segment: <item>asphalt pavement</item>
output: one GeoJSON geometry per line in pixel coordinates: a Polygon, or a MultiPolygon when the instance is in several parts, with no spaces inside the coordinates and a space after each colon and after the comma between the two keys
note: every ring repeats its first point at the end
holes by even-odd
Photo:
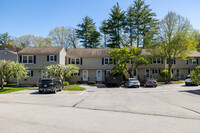
{"type": "Polygon", "coordinates": [[[87,89],[84,91],[63,91],[56,94],[38,94],[36,89],[25,90],[7,94],[0,94],[0,133],[200,133],[200,87],[196,86],[186,86],[182,84],[177,85],[162,85],[155,88],[148,87],[132,88],[127,88],[123,87],[117,88],[105,88],[102,85],[94,86],[81,85],[87,89]]]}

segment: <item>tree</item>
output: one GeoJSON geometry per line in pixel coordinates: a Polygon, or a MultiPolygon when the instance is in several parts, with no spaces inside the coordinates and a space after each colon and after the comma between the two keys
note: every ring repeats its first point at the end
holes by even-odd
{"type": "Polygon", "coordinates": [[[32,42],[32,41],[34,37],[34,36],[30,34],[28,35],[24,35],[18,38],[18,42],[21,48],[29,47],[33,45],[32,42]]]}
{"type": "Polygon", "coordinates": [[[119,49],[119,48],[112,50],[111,49],[108,53],[111,57],[111,58],[117,62],[113,68],[114,73],[115,71],[120,72],[126,71],[129,75],[131,77],[133,77],[133,73],[138,67],[139,66],[146,64],[148,64],[148,60],[142,55],[141,56],[142,49],[138,47],[132,46],[130,48],[126,47],[119,49]]]}
{"type": "MultiPolygon", "coordinates": [[[[185,18],[173,12],[169,12],[160,22],[159,26],[158,35],[157,34],[154,41],[155,42],[150,45],[150,50],[149,50],[153,55],[162,56],[168,63],[168,71],[169,75],[170,75],[173,62],[176,58],[180,58],[187,59],[187,56],[192,53],[193,50],[196,50],[196,47],[198,43],[197,40],[197,32],[194,30],[192,28],[189,21],[185,18]]],[[[171,82],[171,78],[169,76],[168,81],[169,82],[171,82]]]]}
{"type": "MultiPolygon", "coordinates": [[[[162,77],[165,82],[166,84],[168,79],[169,79],[169,75],[168,70],[164,70],[160,73],[161,79],[162,77]]],[[[170,78],[174,77],[173,76],[172,72],[171,71],[170,78]]]]}
{"type": "Polygon", "coordinates": [[[34,47],[51,47],[52,46],[51,39],[47,37],[37,36],[33,36],[32,43],[34,47]]]}
{"type": "Polygon", "coordinates": [[[127,12],[126,15],[126,21],[125,32],[129,34],[130,45],[132,46],[134,41],[135,42],[136,42],[138,48],[140,46],[138,45],[143,45],[143,46],[149,43],[156,32],[157,30],[157,21],[159,21],[155,18],[156,14],[154,13],[152,13],[152,9],[149,8],[150,5],[146,5],[144,1],[145,0],[135,0],[133,5],[129,7],[127,12]]]}
{"type": "Polygon", "coordinates": [[[192,83],[197,84],[195,85],[199,85],[200,83],[200,66],[198,66],[195,68],[196,69],[192,71],[190,76],[192,81],[192,83]]]}
{"type": "Polygon", "coordinates": [[[0,60],[0,75],[1,85],[1,89],[2,91],[4,87],[4,83],[5,79],[10,79],[14,77],[18,78],[19,79],[26,77],[27,77],[28,69],[27,71],[27,67],[26,69],[23,64],[19,63],[17,63],[13,61],[0,60]]]}
{"type": "Polygon", "coordinates": [[[0,34],[0,43],[1,45],[5,44],[9,44],[10,40],[10,37],[7,32],[5,33],[0,34]]]}
{"type": "Polygon", "coordinates": [[[57,27],[52,30],[49,32],[49,36],[51,39],[53,46],[61,46],[65,47],[66,50],[70,48],[77,48],[78,46],[78,40],[75,34],[75,29],[70,27],[66,28],[63,26],[61,27],[57,27]]]}
{"type": "Polygon", "coordinates": [[[45,76],[49,77],[53,76],[52,77],[60,79],[62,81],[62,85],[64,88],[64,84],[65,78],[71,77],[72,74],[80,72],[79,71],[79,67],[78,67],[75,65],[71,64],[67,65],[57,64],[58,65],[53,65],[45,67],[45,72],[48,74],[45,76]]]}
{"type": "Polygon", "coordinates": [[[110,38],[110,39],[107,46],[113,48],[120,48],[120,43],[122,31],[125,23],[124,24],[125,16],[125,12],[120,10],[122,9],[120,8],[118,2],[116,5],[115,4],[111,10],[111,13],[109,14],[110,16],[108,20],[103,22],[101,27],[101,31],[105,33],[103,34],[108,34],[110,38]]]}
{"type": "Polygon", "coordinates": [[[96,30],[95,23],[93,21],[93,19],[92,19],[87,16],[84,18],[83,19],[83,23],[76,25],[80,28],[78,29],[76,29],[76,34],[82,44],[84,48],[95,48],[99,47],[100,43],[100,33],[96,30]]]}

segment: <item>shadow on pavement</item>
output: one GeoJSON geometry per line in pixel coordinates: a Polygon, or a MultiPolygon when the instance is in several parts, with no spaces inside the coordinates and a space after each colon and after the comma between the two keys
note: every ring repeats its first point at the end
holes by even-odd
{"type": "Polygon", "coordinates": [[[179,91],[181,92],[185,92],[194,94],[199,95],[200,95],[200,89],[196,90],[191,90],[179,91]]]}
{"type": "Polygon", "coordinates": [[[45,95],[49,94],[53,94],[55,93],[48,92],[44,93],[40,93],[37,91],[30,93],[30,95],[45,95]]]}

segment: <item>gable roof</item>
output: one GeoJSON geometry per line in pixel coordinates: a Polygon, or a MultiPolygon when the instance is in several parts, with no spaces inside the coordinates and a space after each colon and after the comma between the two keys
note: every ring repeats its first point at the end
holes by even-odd
{"type": "Polygon", "coordinates": [[[200,52],[196,51],[193,51],[192,54],[191,54],[188,56],[193,58],[194,57],[200,57],[200,52]]]}
{"type": "Polygon", "coordinates": [[[59,54],[64,47],[27,47],[19,51],[19,54],[30,54],[28,55],[33,54],[59,54]]]}
{"type": "Polygon", "coordinates": [[[85,57],[83,56],[87,57],[90,56],[88,57],[94,56],[92,57],[101,56],[109,56],[108,51],[110,50],[114,50],[111,48],[71,48],[73,49],[68,49],[66,55],[67,56],[78,56],[85,57]]]}

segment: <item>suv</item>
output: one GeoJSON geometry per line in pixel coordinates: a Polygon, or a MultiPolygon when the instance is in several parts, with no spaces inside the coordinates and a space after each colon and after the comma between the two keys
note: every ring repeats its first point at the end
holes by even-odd
{"type": "Polygon", "coordinates": [[[40,79],[39,90],[38,88],[39,93],[47,92],[51,92],[56,93],[58,89],[60,92],[62,89],[62,85],[60,81],[55,79],[42,79],[41,81],[40,79]]]}

